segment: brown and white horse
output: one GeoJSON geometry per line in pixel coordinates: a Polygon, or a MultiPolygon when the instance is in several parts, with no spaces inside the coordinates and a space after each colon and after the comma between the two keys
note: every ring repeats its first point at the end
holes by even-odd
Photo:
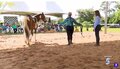
{"type": "MultiPolygon", "coordinates": [[[[24,33],[26,38],[25,43],[28,45],[30,45],[30,41],[31,41],[33,35],[33,31],[34,29],[36,34],[36,32],[37,26],[37,22],[39,22],[41,20],[45,22],[46,22],[46,19],[44,14],[42,13],[43,14],[39,14],[33,17],[30,15],[25,16],[23,21],[24,23],[24,33]]],[[[36,35],[35,36],[35,41],[36,39],[36,35]]]]}

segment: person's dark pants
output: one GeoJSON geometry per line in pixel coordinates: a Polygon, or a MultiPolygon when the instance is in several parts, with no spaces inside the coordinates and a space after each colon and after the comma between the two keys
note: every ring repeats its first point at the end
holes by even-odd
{"type": "Polygon", "coordinates": [[[69,45],[72,44],[72,36],[74,31],[74,27],[72,26],[66,26],[66,29],[68,42],[69,45]]]}
{"type": "Polygon", "coordinates": [[[14,30],[14,33],[17,33],[17,28],[12,29],[14,30]]]}
{"type": "Polygon", "coordinates": [[[99,33],[100,29],[101,31],[101,26],[99,25],[97,25],[95,29],[96,42],[96,45],[99,45],[100,40],[99,33]]]}

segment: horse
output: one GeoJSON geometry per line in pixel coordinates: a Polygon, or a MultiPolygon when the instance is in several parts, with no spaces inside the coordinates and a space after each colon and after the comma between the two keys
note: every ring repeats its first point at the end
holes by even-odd
{"type": "MultiPolygon", "coordinates": [[[[26,38],[25,43],[28,45],[30,45],[30,42],[32,38],[33,34],[33,31],[34,29],[36,34],[37,24],[37,21],[38,23],[41,19],[43,22],[46,22],[46,19],[44,13],[42,13],[37,15],[36,15],[33,17],[30,15],[25,16],[23,21],[24,23],[24,33],[26,38]]],[[[35,42],[36,40],[36,35],[35,36],[35,42]]]]}

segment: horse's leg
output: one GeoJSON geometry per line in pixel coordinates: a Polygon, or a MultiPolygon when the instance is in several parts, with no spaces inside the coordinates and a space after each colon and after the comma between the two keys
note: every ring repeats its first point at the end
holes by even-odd
{"type": "Polygon", "coordinates": [[[35,43],[37,40],[36,41],[36,36],[38,25],[38,23],[35,23],[35,29],[34,27],[35,33],[35,43]]]}
{"type": "Polygon", "coordinates": [[[29,42],[31,42],[33,35],[33,29],[31,29],[29,33],[30,33],[29,38],[29,42]]]}
{"type": "Polygon", "coordinates": [[[31,41],[33,34],[31,29],[30,32],[30,41],[31,41]]]}

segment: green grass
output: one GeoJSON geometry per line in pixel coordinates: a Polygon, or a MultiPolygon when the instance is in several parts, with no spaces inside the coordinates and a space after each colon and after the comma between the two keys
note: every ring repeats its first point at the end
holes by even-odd
{"type": "Polygon", "coordinates": [[[119,32],[120,34],[120,28],[108,28],[107,31],[110,32],[119,32]]]}
{"type": "MultiPolygon", "coordinates": [[[[120,28],[107,28],[107,32],[119,32],[120,34],[120,28]]],[[[90,26],[89,31],[86,30],[86,27],[83,27],[83,32],[89,32],[93,32],[93,28],[91,27],[90,26]]],[[[104,27],[101,28],[103,32],[105,29],[104,27]]],[[[76,28],[81,29],[79,27],[76,28]]]]}
{"type": "MultiPolygon", "coordinates": [[[[107,32],[113,33],[118,32],[116,33],[120,33],[120,28],[109,28],[108,27],[107,32]]],[[[86,30],[86,27],[83,27],[83,32],[95,32],[93,31],[93,27],[91,27],[90,26],[89,31],[86,30]]],[[[4,33],[7,35],[20,35],[24,33],[15,33],[17,34],[11,33],[4,33]]],[[[104,32],[105,28],[103,26],[102,28],[102,32],[104,32]]],[[[78,30],[80,30],[80,27],[77,27],[78,30]]],[[[58,32],[61,33],[65,32],[65,30],[62,32],[58,32]]],[[[38,32],[37,34],[39,34],[38,32]]],[[[74,29],[75,31],[75,28],[74,29]]]]}

